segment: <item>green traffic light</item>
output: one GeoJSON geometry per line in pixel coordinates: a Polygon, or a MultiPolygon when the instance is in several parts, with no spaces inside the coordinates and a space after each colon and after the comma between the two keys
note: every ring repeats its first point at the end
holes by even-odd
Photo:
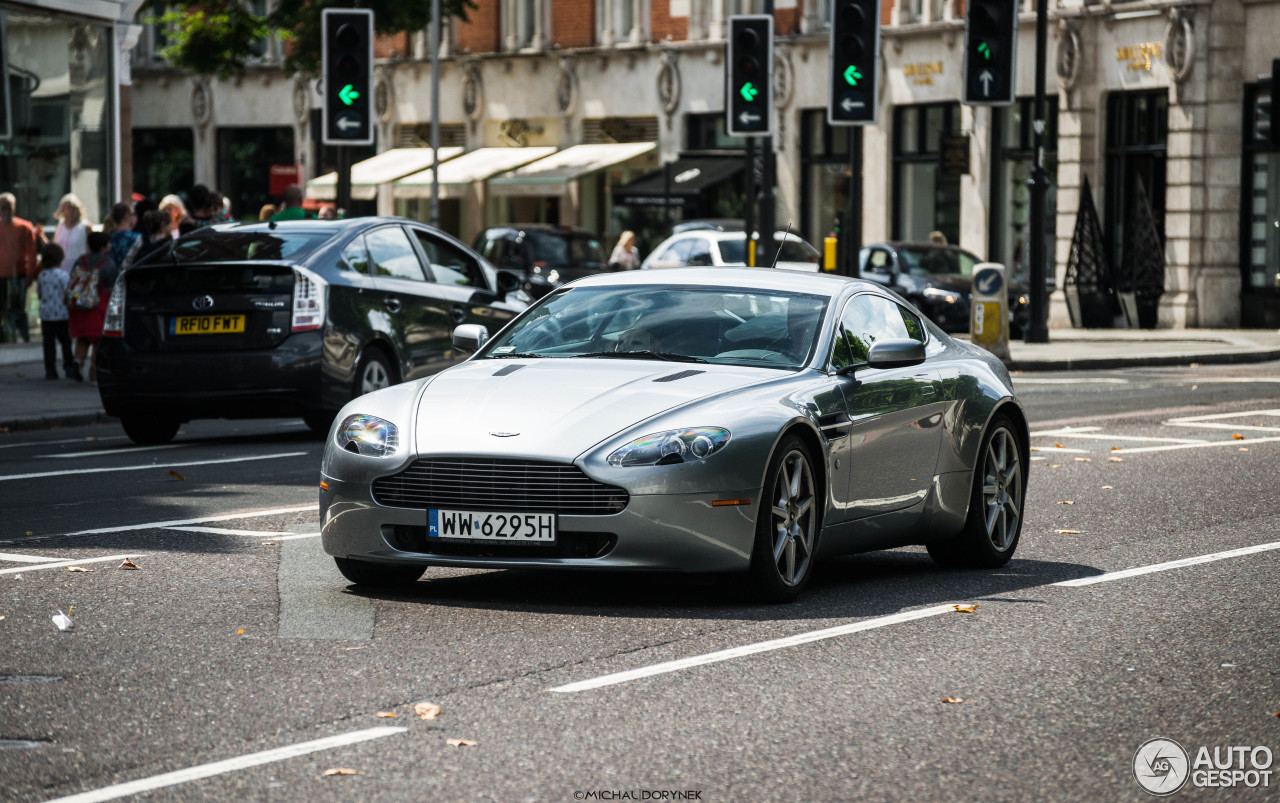
{"type": "Polygon", "coordinates": [[[852,86],[856,86],[858,82],[863,76],[855,65],[851,65],[843,72],[843,76],[848,84],[852,86]]]}
{"type": "Polygon", "coordinates": [[[338,94],[339,98],[344,105],[350,106],[360,97],[360,93],[356,91],[353,85],[347,84],[342,88],[338,94]]]}
{"type": "Polygon", "coordinates": [[[991,49],[988,43],[984,41],[979,44],[977,50],[986,60],[990,60],[991,56],[991,49]]]}
{"type": "Polygon", "coordinates": [[[740,92],[741,96],[748,102],[755,100],[759,93],[759,89],[754,86],[752,82],[747,82],[741,87],[740,92]]]}

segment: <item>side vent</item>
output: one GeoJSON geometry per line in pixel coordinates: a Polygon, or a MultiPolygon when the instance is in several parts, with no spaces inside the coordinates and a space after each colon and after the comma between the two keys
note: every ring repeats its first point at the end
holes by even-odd
{"type": "Polygon", "coordinates": [[[495,372],[492,376],[497,377],[507,376],[525,367],[523,364],[516,364],[512,365],[508,365],[495,372]]]}
{"type": "Polygon", "coordinates": [[[691,370],[682,371],[653,380],[655,382],[671,382],[697,375],[706,372],[702,370],[691,370]]]}

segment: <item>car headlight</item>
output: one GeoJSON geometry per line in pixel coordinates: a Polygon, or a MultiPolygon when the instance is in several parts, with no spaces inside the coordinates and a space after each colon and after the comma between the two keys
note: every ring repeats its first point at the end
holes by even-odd
{"type": "Polygon", "coordinates": [[[948,304],[953,304],[959,301],[960,297],[958,293],[940,288],[928,287],[923,290],[923,295],[928,298],[941,301],[948,304]]]}
{"type": "Polygon", "coordinates": [[[696,427],[651,434],[630,442],[612,453],[606,460],[610,465],[619,467],[638,466],[667,465],[702,460],[720,450],[729,442],[731,435],[727,429],[713,427],[696,427]]]}
{"type": "Polygon", "coordinates": [[[398,429],[395,424],[372,415],[357,414],[349,416],[343,421],[337,432],[336,441],[339,447],[349,452],[362,455],[379,457],[393,454],[398,447],[398,429]]]}

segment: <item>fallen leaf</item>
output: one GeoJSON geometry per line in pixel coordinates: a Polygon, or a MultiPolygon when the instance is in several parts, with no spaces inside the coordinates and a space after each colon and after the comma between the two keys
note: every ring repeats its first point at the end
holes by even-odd
{"type": "Polygon", "coordinates": [[[454,747],[465,746],[477,746],[478,742],[469,739],[451,738],[447,740],[447,744],[454,747]]]}
{"type": "Polygon", "coordinates": [[[236,635],[240,635],[246,633],[245,629],[239,629],[236,631],[236,635]]]}
{"type": "Polygon", "coordinates": [[[1109,448],[1112,450],[1110,451],[1117,451],[1121,449],[1123,447],[1113,446],[1109,448]]]}
{"type": "Polygon", "coordinates": [[[376,712],[376,716],[380,718],[395,718],[396,716],[395,712],[385,711],[376,712]]]}
{"type": "Polygon", "coordinates": [[[1246,452],[1250,451],[1249,447],[1238,447],[1238,451],[1242,452],[1246,452]]]}
{"type": "Polygon", "coordinates": [[[365,773],[348,768],[332,768],[324,771],[323,770],[322,777],[337,776],[349,776],[364,775],[365,773]]]}
{"type": "Polygon", "coordinates": [[[1189,367],[1193,368],[1197,368],[1201,367],[1201,364],[1197,362],[1191,362],[1193,363],[1189,363],[1189,367]]]}
{"type": "Polygon", "coordinates": [[[1090,458],[1077,457],[1073,459],[1076,462],[1091,462],[1090,458]]]}
{"type": "Polygon", "coordinates": [[[1116,457],[1110,457],[1107,459],[1111,462],[1124,462],[1126,461],[1122,458],[1116,457]]]}
{"type": "Polygon", "coordinates": [[[971,605],[953,605],[954,610],[961,613],[975,613],[978,606],[978,604],[973,604],[971,605]]]}
{"type": "Polygon", "coordinates": [[[1062,466],[1059,464],[1051,464],[1050,468],[1059,468],[1062,466]]]}
{"type": "Polygon", "coordinates": [[[1030,447],[1028,451],[1037,452],[1042,450],[1038,447],[1030,447]]]}
{"type": "Polygon", "coordinates": [[[67,566],[65,571],[71,572],[91,573],[94,570],[78,566],[67,566]]]}
{"type": "Polygon", "coordinates": [[[26,533],[24,533],[28,536],[32,536],[34,534],[33,531],[26,531],[26,533]]]}
{"type": "Polygon", "coordinates": [[[956,697],[945,697],[941,699],[941,702],[949,704],[959,704],[965,702],[964,698],[956,697]]]}
{"type": "Polygon", "coordinates": [[[1108,485],[1104,486],[1101,486],[1101,489],[1105,490],[1109,490],[1113,489],[1113,487],[1108,485]]]}
{"type": "Polygon", "coordinates": [[[6,620],[4,619],[7,617],[3,616],[0,616],[0,621],[6,620]]]}
{"type": "Polygon", "coordinates": [[[1061,443],[1055,443],[1055,447],[1060,449],[1065,448],[1061,443]]]}
{"type": "Polygon", "coordinates": [[[1070,500],[1065,500],[1061,501],[1058,501],[1057,504],[1062,505],[1074,505],[1075,503],[1074,501],[1070,500]]]}
{"type": "Polygon", "coordinates": [[[1054,533],[1061,534],[1081,534],[1081,531],[1073,529],[1056,529],[1054,533]]]}
{"type": "Polygon", "coordinates": [[[128,558],[125,558],[119,566],[118,568],[123,569],[127,569],[136,570],[140,568],[128,558]]]}
{"type": "Polygon", "coordinates": [[[408,707],[412,707],[419,719],[428,720],[434,720],[442,714],[442,707],[428,702],[421,702],[408,707]]]}
{"type": "Polygon", "coordinates": [[[180,481],[184,481],[186,479],[182,475],[175,471],[171,470],[168,473],[169,476],[175,479],[180,481]]]}
{"type": "Polygon", "coordinates": [[[1242,435],[1234,432],[1232,436],[1233,440],[1243,440],[1246,438],[1242,435]]]}

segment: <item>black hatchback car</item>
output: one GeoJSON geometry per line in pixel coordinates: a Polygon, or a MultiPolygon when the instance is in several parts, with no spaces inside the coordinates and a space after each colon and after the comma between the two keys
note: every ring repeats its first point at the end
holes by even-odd
{"type": "MultiPolygon", "coordinates": [[[[864,246],[860,252],[860,268],[862,277],[890,287],[908,300],[947,333],[969,332],[970,298],[974,267],[983,261],[975,255],[956,246],[927,243],[888,242],[864,246]]],[[[1011,277],[1007,281],[1011,336],[1020,337],[1029,320],[1029,285],[1011,277]]]]}
{"type": "Polygon", "coordinates": [[[600,237],[589,231],[573,227],[544,224],[512,224],[485,229],[473,240],[473,248],[499,269],[509,270],[519,275],[522,289],[533,298],[540,298],[559,285],[586,276],[606,271],[608,254],[600,237]]]}
{"type": "Polygon", "coordinates": [[[452,349],[452,329],[463,323],[477,323],[495,331],[529,305],[513,274],[499,271],[456,239],[427,225],[396,218],[360,218],[341,221],[302,221],[212,227],[189,234],[122,273],[110,297],[98,359],[99,389],[106,413],[120,418],[127,435],[137,443],[165,443],[173,438],[182,422],[198,418],[302,417],[314,431],[327,431],[337,410],[351,398],[388,385],[432,374],[461,361],[466,355],[452,349]]]}

